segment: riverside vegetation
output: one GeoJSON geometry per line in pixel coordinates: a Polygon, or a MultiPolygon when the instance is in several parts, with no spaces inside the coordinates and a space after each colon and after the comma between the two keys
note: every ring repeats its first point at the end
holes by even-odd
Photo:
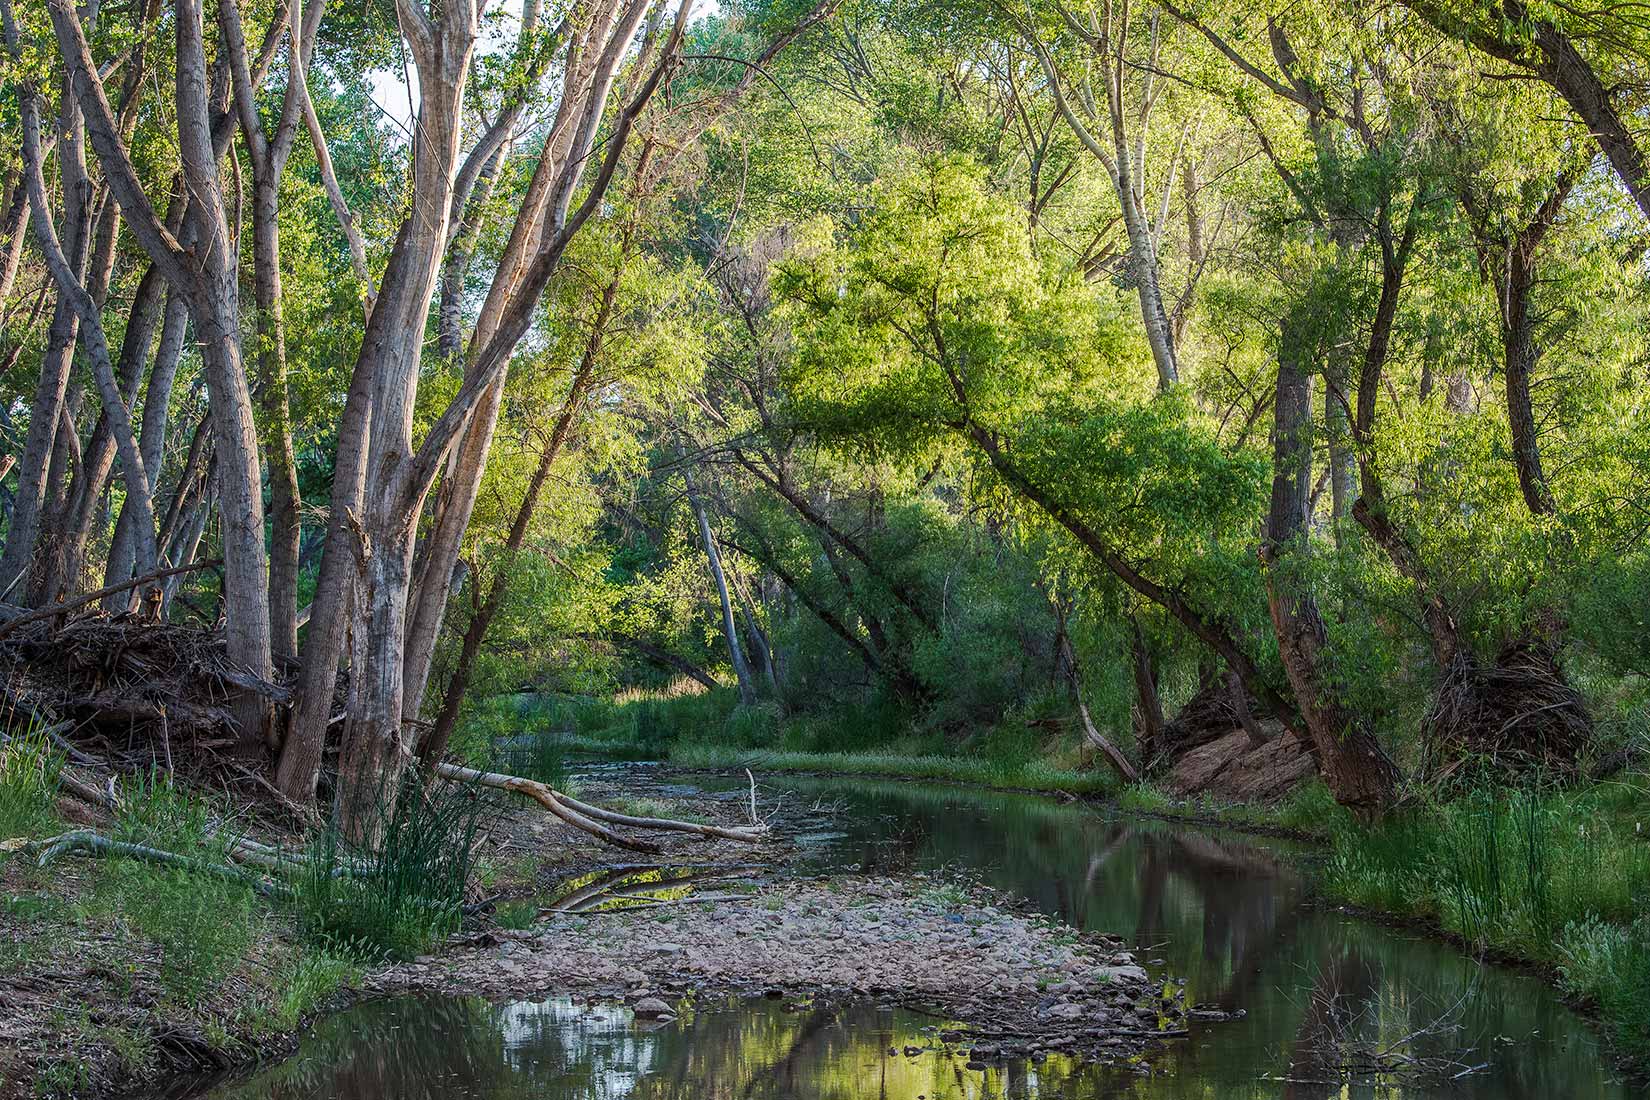
{"type": "Polygon", "coordinates": [[[1475,950],[1539,964],[1604,1016],[1626,1058],[1646,1059],[1646,756],[1650,734],[1650,158],[1650,20],[1638,6],[1518,0],[1397,0],[1387,5],[1213,0],[369,0],[0,0],[0,817],[7,928],[35,928],[31,1036],[52,1013],[133,1065],[213,1059],[230,1038],[283,1031],[364,961],[418,953],[452,934],[498,870],[495,819],[539,824],[555,851],[764,841],[762,825],[558,791],[562,752],[935,778],[1116,798],[1125,806],[1315,833],[1329,842],[1318,876],[1329,897],[1426,922],[1475,950]],[[42,975],[62,956],[115,975],[120,1011],[56,1000],[42,975]],[[156,1004],[192,1022],[155,1032],[156,1004]]]}

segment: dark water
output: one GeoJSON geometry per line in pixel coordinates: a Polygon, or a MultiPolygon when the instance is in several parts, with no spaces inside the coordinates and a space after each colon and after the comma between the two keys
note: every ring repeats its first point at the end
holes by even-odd
{"type": "MultiPolygon", "coordinates": [[[[1596,1036],[1538,980],[1473,962],[1424,939],[1301,904],[1304,890],[1287,845],[1131,819],[1039,798],[906,783],[796,778],[764,782],[764,803],[780,802],[813,870],[957,871],[1019,896],[1038,909],[1081,928],[1121,933],[1187,983],[1188,999],[1245,1011],[1242,1019],[1194,1027],[1190,1040],[1172,1043],[1142,1066],[1080,1067],[1057,1058],[974,1071],[932,1039],[934,1020],[870,1003],[797,1008],[769,1001],[710,1000],[659,1028],[638,1028],[618,1005],[579,1005],[568,999],[492,1006],[478,1000],[394,1001],[364,1006],[322,1023],[291,1060],[250,1080],[208,1093],[215,1100],[263,1100],[469,1097],[514,1100],[881,1098],[889,1100],[956,1100],[993,1097],[1131,1097],[1147,1100],[1286,1098],[1615,1098],[1638,1094],[1617,1080],[1596,1036]]],[[[731,780],[706,779],[703,788],[742,798],[731,780]]]]}

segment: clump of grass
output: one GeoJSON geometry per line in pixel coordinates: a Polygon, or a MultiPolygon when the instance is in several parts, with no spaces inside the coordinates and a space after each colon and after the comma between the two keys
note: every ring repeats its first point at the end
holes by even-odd
{"type": "Polygon", "coordinates": [[[1650,898],[1650,846],[1637,836],[1635,819],[1603,808],[1619,804],[1618,795],[1604,786],[1571,791],[1481,790],[1457,800],[1396,815],[1372,828],[1348,826],[1338,830],[1320,876],[1326,894],[1373,909],[1434,920],[1479,950],[1491,950],[1559,967],[1566,989],[1597,1004],[1630,1057],[1650,1058],[1650,920],[1640,916],[1650,898]]]}
{"type": "Polygon", "coordinates": [[[1540,958],[1550,956],[1556,935],[1567,923],[1592,918],[1618,922],[1632,919],[1650,886],[1650,846],[1639,843],[1608,816],[1586,812],[1587,795],[1486,789],[1451,803],[1395,816],[1373,828],[1349,827],[1338,831],[1323,882],[1330,893],[1366,906],[1432,917],[1474,945],[1540,958]]]}
{"type": "Polygon", "coordinates": [[[538,730],[495,741],[488,769],[535,780],[554,787],[562,787],[567,779],[566,756],[562,735],[555,731],[538,730]]]}
{"type": "Polygon", "coordinates": [[[295,905],[304,929],[321,942],[361,958],[409,958],[421,954],[458,928],[467,883],[476,862],[475,847],[485,819],[495,812],[495,804],[478,788],[452,782],[427,783],[415,773],[395,792],[386,792],[376,800],[377,827],[365,832],[384,838],[376,849],[350,843],[336,825],[316,831],[302,873],[295,883],[295,905]]]}
{"type": "Polygon", "coordinates": [[[45,830],[54,822],[53,806],[63,759],[37,720],[21,731],[8,733],[0,744],[0,839],[29,836],[45,830]]]}
{"type": "Polygon", "coordinates": [[[271,1000],[259,1007],[251,1021],[253,1030],[265,1032],[289,1032],[325,1002],[336,990],[359,981],[360,965],[347,955],[317,949],[293,952],[275,969],[271,1000]]]}
{"type": "Polygon", "coordinates": [[[133,775],[122,784],[115,820],[110,831],[113,839],[180,853],[222,858],[234,840],[236,831],[223,826],[221,813],[207,797],[177,785],[167,773],[153,769],[133,775]]]}
{"type": "Polygon", "coordinates": [[[533,899],[517,899],[500,903],[495,909],[494,920],[500,928],[519,930],[530,927],[537,919],[539,907],[533,899]]]}
{"type": "Polygon", "coordinates": [[[160,949],[159,979],[170,1000],[192,1010],[210,1002],[227,977],[239,970],[256,939],[261,935],[264,924],[251,889],[238,884],[182,871],[162,870],[134,863],[115,862],[105,871],[118,882],[121,910],[130,925],[160,949]]]}
{"type": "Polygon", "coordinates": [[[1650,1059],[1650,918],[1641,918],[1630,925],[1613,925],[1594,918],[1568,924],[1559,941],[1560,971],[1564,986],[1572,993],[1597,1006],[1602,1016],[1611,1022],[1613,1036],[1624,1053],[1641,1063],[1650,1059]]]}

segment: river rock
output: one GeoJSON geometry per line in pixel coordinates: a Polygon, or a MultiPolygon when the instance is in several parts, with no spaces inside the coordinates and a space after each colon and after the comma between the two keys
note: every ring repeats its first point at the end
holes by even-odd
{"type": "Polygon", "coordinates": [[[673,1010],[669,1004],[655,997],[646,997],[636,1002],[631,1008],[636,1017],[644,1019],[655,1019],[674,1015],[673,1010]]]}

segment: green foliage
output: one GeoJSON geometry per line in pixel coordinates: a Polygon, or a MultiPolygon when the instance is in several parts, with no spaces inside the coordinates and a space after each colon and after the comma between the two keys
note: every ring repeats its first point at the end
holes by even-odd
{"type": "Polygon", "coordinates": [[[35,720],[22,730],[2,734],[6,739],[0,746],[0,839],[34,836],[49,827],[54,816],[53,809],[57,787],[57,776],[64,758],[45,734],[43,725],[35,720]]]}
{"type": "Polygon", "coordinates": [[[359,981],[361,970],[358,962],[344,954],[333,954],[318,945],[291,952],[275,974],[273,1001],[261,1010],[254,1024],[264,1030],[279,1033],[290,1032],[321,1007],[338,990],[359,981]]]}
{"type": "Polygon", "coordinates": [[[107,869],[119,893],[121,910],[134,929],[154,943],[160,951],[159,977],[167,994],[179,1004],[192,1009],[208,1004],[224,980],[238,971],[251,946],[267,932],[252,891],[243,885],[180,870],[160,870],[121,860],[107,869]]]}
{"type": "Polygon", "coordinates": [[[1570,792],[1545,793],[1517,790],[1481,790],[1449,804],[1397,814],[1373,828],[1348,828],[1336,835],[1334,854],[1323,872],[1329,893],[1374,908],[1428,916],[1475,945],[1537,958],[1549,957],[1556,936],[1568,924],[1589,919],[1621,923],[1635,918],[1650,893],[1650,849],[1638,840],[1643,822],[1606,811],[1609,787],[1570,792]]]}
{"type": "Polygon", "coordinates": [[[475,864],[475,846],[487,818],[496,810],[482,790],[450,781],[429,781],[415,772],[398,791],[381,794],[368,833],[383,837],[377,846],[352,843],[335,824],[315,832],[301,874],[294,884],[296,913],[307,933],[330,949],[373,962],[384,958],[406,959],[424,953],[459,926],[468,881],[475,864]]]}
{"type": "Polygon", "coordinates": [[[221,859],[234,838],[235,830],[219,824],[221,813],[205,795],[178,785],[169,773],[153,768],[147,772],[139,772],[127,779],[121,788],[116,816],[111,832],[113,839],[152,847],[181,854],[196,853],[221,859]]]}
{"type": "Polygon", "coordinates": [[[1639,1062],[1650,1056],[1650,973],[1650,918],[1641,918],[1626,926],[1592,918],[1570,923],[1565,928],[1557,946],[1563,985],[1573,994],[1596,1006],[1607,1021],[1620,1048],[1639,1062]]]}
{"type": "Polygon", "coordinates": [[[831,774],[900,777],[968,783],[1007,789],[1067,792],[1077,794],[1095,794],[1113,791],[1117,783],[1112,773],[1094,770],[1079,772],[1036,759],[1019,765],[968,755],[909,755],[897,752],[810,752],[743,750],[708,744],[682,746],[672,753],[671,763],[686,767],[743,767],[764,771],[822,772],[831,774]]]}

